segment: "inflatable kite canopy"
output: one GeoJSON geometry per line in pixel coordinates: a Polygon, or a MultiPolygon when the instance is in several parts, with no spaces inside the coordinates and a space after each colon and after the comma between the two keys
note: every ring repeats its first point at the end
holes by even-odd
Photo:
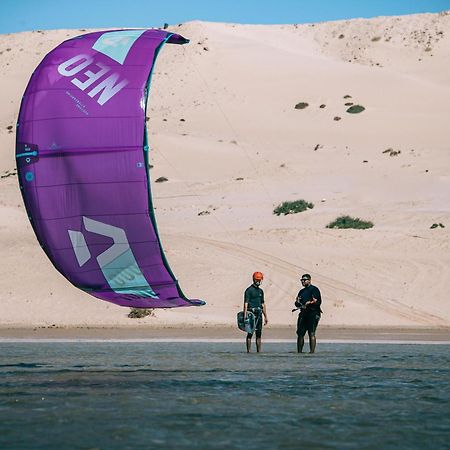
{"type": "Polygon", "coordinates": [[[183,44],[189,41],[179,35],[157,29],[95,32],[65,41],[47,55],[32,75],[22,100],[17,128],[16,157],[20,187],[29,218],[40,244],[53,264],[72,284],[96,297],[122,306],[148,308],[167,308],[205,304],[200,300],[188,300],[182,292],[164,256],[157,231],[151,199],[148,166],[148,147],[145,123],[146,104],[152,71],[158,52],[165,43],[183,44]]]}

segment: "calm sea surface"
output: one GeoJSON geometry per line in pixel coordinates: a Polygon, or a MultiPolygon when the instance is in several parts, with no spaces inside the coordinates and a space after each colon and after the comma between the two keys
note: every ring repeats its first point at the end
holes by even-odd
{"type": "Polygon", "coordinates": [[[293,343],[266,343],[262,354],[245,354],[244,343],[79,342],[37,343],[2,342],[0,346],[0,449],[269,449],[450,449],[450,345],[318,344],[318,354],[296,355],[293,343]]]}

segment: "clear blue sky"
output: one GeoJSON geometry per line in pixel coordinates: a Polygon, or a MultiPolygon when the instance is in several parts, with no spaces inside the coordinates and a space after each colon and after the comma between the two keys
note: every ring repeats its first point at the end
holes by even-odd
{"type": "Polygon", "coordinates": [[[66,29],[116,27],[158,27],[165,23],[174,24],[194,20],[226,22],[271,24],[278,23],[303,23],[363,17],[368,18],[383,15],[398,15],[427,12],[437,12],[450,9],[450,0],[264,0],[88,0],[0,0],[0,33],[7,33],[43,29],[66,29]]]}

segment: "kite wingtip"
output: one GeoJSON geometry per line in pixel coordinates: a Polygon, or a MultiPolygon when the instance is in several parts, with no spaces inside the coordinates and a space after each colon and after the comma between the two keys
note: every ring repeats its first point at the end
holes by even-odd
{"type": "Polygon", "coordinates": [[[180,35],[173,33],[169,35],[167,42],[173,44],[182,44],[180,45],[186,44],[190,42],[190,40],[180,35]]]}
{"type": "Polygon", "coordinates": [[[195,306],[202,306],[206,305],[206,302],[202,300],[197,299],[195,300],[191,300],[192,305],[195,306]]]}

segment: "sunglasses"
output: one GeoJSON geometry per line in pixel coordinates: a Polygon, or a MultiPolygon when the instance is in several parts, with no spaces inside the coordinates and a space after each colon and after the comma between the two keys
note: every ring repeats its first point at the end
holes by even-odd
{"type": "Polygon", "coordinates": [[[309,279],[301,279],[302,282],[307,281],[309,281],[309,279]]]}

